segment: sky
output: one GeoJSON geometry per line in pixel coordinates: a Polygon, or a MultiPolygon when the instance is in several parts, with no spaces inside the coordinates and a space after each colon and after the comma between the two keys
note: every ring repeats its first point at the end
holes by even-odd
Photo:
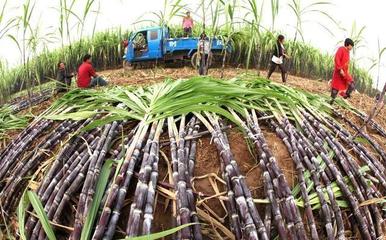
{"type": "MultiPolygon", "coordinates": [[[[382,47],[386,47],[386,29],[384,25],[384,18],[386,6],[386,0],[369,0],[365,1],[355,0],[335,0],[331,6],[322,6],[321,10],[325,11],[334,18],[345,31],[337,27],[327,18],[315,13],[305,15],[304,31],[305,41],[323,52],[332,54],[348,35],[355,21],[358,29],[365,26],[363,47],[355,53],[355,57],[363,68],[367,68],[372,64],[369,59],[377,56],[378,38],[382,47]],[[317,22],[327,25],[332,29],[333,35],[323,29],[317,22]]],[[[163,9],[164,0],[142,0],[138,1],[128,0],[99,0],[100,6],[94,4],[92,16],[85,23],[85,35],[91,34],[94,27],[94,18],[99,7],[99,12],[96,31],[120,27],[124,29],[141,27],[145,23],[137,23],[140,19],[153,17],[150,12],[159,11],[163,9]]],[[[33,27],[38,26],[40,34],[54,42],[47,44],[50,49],[60,46],[60,41],[47,33],[57,30],[59,15],[58,10],[59,0],[30,0],[36,3],[31,19],[33,27]]],[[[285,33],[288,39],[294,37],[294,26],[296,19],[287,4],[293,0],[279,0],[280,4],[278,18],[276,24],[276,30],[285,33]]],[[[16,45],[11,39],[6,37],[0,40],[0,60],[8,62],[9,67],[20,63],[20,54],[16,45]]],[[[21,6],[26,0],[9,0],[5,13],[5,19],[21,15],[21,6]]],[[[263,21],[261,25],[269,27],[271,22],[270,0],[256,0],[259,6],[264,1],[263,21]]],[[[202,0],[186,0],[187,8],[192,12],[193,18],[200,19],[201,10],[196,14],[197,7],[202,0]]],[[[381,83],[386,82],[386,54],[385,54],[380,76],[381,83]]],[[[79,15],[82,11],[86,0],[78,0],[74,10],[79,15]]],[[[312,0],[302,0],[301,4],[305,6],[316,1],[312,0]]],[[[375,68],[372,73],[375,83],[378,74],[375,68]]],[[[172,22],[178,23],[182,20],[177,16],[172,22]]],[[[5,0],[0,0],[1,7],[5,0]]],[[[73,32],[76,32],[75,22],[73,32]]],[[[58,32],[54,35],[58,37],[58,32]]]]}

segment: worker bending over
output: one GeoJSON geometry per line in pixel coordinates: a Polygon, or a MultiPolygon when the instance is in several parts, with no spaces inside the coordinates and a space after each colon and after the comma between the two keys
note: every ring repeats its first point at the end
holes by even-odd
{"type": "Polygon", "coordinates": [[[105,86],[108,84],[106,80],[96,74],[95,70],[92,65],[91,56],[90,54],[86,54],[83,58],[83,62],[80,66],[78,70],[77,86],[80,88],[91,88],[97,86],[105,86]]]}
{"type": "Polygon", "coordinates": [[[350,62],[350,52],[354,46],[354,41],[349,38],[347,38],[344,43],[344,46],[340,47],[337,51],[335,55],[335,64],[331,86],[331,100],[330,104],[333,104],[338,94],[338,93],[345,98],[350,98],[351,94],[355,89],[355,85],[352,77],[349,72],[350,62]]]}

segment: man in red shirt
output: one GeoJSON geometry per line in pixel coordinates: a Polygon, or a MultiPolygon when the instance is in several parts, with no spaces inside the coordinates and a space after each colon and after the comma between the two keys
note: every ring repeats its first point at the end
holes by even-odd
{"type": "Polygon", "coordinates": [[[108,82],[101,77],[97,75],[91,63],[91,56],[90,54],[86,54],[83,58],[83,62],[80,66],[78,70],[77,86],[80,88],[89,88],[97,86],[106,86],[108,82]]]}
{"type": "Polygon", "coordinates": [[[344,41],[344,46],[340,47],[336,53],[335,58],[335,66],[331,86],[331,104],[333,103],[338,94],[338,93],[345,98],[348,98],[355,89],[355,87],[353,79],[349,72],[350,62],[350,52],[354,46],[354,41],[348,38],[344,41]]]}

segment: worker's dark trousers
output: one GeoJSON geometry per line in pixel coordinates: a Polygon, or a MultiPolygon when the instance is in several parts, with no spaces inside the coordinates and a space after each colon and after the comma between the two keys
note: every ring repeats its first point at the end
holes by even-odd
{"type": "Polygon", "coordinates": [[[272,74],[276,69],[276,67],[279,67],[280,71],[281,69],[282,82],[286,82],[286,70],[284,66],[284,64],[277,64],[271,61],[271,62],[268,74],[268,78],[269,80],[272,74]]]}
{"type": "MultiPolygon", "coordinates": [[[[351,97],[351,93],[355,90],[355,86],[354,82],[351,82],[348,87],[345,94],[344,98],[348,98],[351,97]]],[[[339,92],[340,91],[333,88],[331,90],[331,99],[330,104],[332,104],[335,100],[339,92]]]]}
{"type": "Polygon", "coordinates": [[[207,75],[208,70],[207,68],[208,54],[206,54],[205,53],[204,58],[203,57],[200,61],[199,71],[199,75],[207,75]]]}

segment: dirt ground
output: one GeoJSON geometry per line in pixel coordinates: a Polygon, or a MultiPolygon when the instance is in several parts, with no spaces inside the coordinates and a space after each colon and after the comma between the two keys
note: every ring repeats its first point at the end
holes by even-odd
{"type": "MultiPolygon", "coordinates": [[[[193,186],[194,193],[198,200],[198,208],[210,216],[220,224],[228,226],[228,220],[224,202],[220,197],[225,196],[225,186],[220,172],[221,164],[219,156],[210,136],[204,136],[198,140],[193,186]],[[207,198],[214,195],[218,197],[207,198]]],[[[167,78],[175,79],[192,77],[198,74],[190,67],[183,68],[172,68],[140,69],[127,71],[120,69],[103,71],[99,73],[109,80],[110,85],[148,85],[162,81],[167,78]]],[[[250,152],[244,136],[239,130],[233,128],[226,131],[232,152],[241,172],[245,177],[254,198],[259,199],[264,198],[263,184],[261,171],[258,165],[258,160],[250,152]]],[[[262,123],[262,131],[278,163],[291,187],[295,186],[297,182],[294,166],[286,147],[278,137],[262,123]]],[[[156,200],[156,207],[154,217],[154,232],[170,229],[173,225],[172,201],[159,193],[156,200]]],[[[328,94],[328,86],[326,81],[311,80],[290,76],[287,85],[315,93],[328,94]]],[[[364,112],[369,113],[375,100],[362,94],[355,93],[349,101],[352,105],[356,106],[364,112]]],[[[214,238],[221,237],[226,240],[226,234],[221,231],[221,227],[211,222],[212,226],[204,227],[203,231],[205,235],[214,238]]],[[[159,168],[159,182],[169,183],[167,172],[168,167],[164,158],[160,155],[159,168]]],[[[256,73],[256,70],[225,69],[224,78],[228,79],[244,73],[256,73]]],[[[48,108],[54,99],[52,99],[32,108],[32,112],[36,115],[48,108]]],[[[375,120],[386,130],[386,111],[384,108],[375,120]]],[[[369,132],[386,151],[385,139],[374,133],[369,132]]],[[[209,75],[215,77],[221,77],[221,69],[210,69],[209,75]]],[[[122,212],[129,211],[132,199],[129,198],[126,203],[122,212]]],[[[263,217],[265,204],[257,204],[259,212],[263,217]]],[[[276,73],[272,76],[273,81],[280,82],[280,75],[276,73]]],[[[350,119],[358,124],[362,123],[358,118],[351,115],[350,119]]],[[[118,234],[124,232],[124,221],[118,229],[118,234]]],[[[167,157],[170,157],[167,147],[161,149],[167,157]]],[[[129,192],[135,192],[135,180],[131,185],[129,192]]],[[[260,75],[265,76],[267,72],[261,71],[260,75]]],[[[30,113],[28,109],[22,113],[30,113]]],[[[16,137],[17,132],[11,134],[16,137]]]]}
{"type": "MultiPolygon", "coordinates": [[[[183,67],[181,68],[165,68],[147,69],[125,70],[124,69],[108,70],[100,72],[100,74],[107,78],[111,84],[118,85],[150,85],[168,78],[176,79],[181,78],[187,78],[197,76],[197,71],[190,67],[183,67]]],[[[325,94],[329,94],[328,82],[321,80],[312,80],[290,75],[288,77],[287,84],[292,87],[305,90],[314,93],[325,94]]],[[[374,99],[364,94],[355,92],[349,102],[354,106],[366,113],[370,113],[374,103],[374,99]]],[[[240,68],[226,68],[223,75],[226,80],[244,73],[250,73],[257,74],[257,70],[247,70],[240,68]]],[[[386,108],[383,108],[381,112],[376,116],[375,120],[386,130],[386,108]]],[[[220,78],[222,72],[220,68],[209,69],[209,76],[220,78]]],[[[281,82],[281,77],[279,73],[274,73],[271,79],[276,82],[281,82]]],[[[260,71],[260,76],[266,76],[268,72],[264,71],[260,71]]]]}

